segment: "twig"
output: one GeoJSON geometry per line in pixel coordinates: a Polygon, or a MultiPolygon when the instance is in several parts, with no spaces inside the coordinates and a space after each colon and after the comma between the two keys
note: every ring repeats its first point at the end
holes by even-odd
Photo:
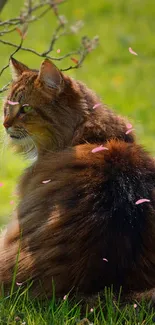
{"type": "Polygon", "coordinates": [[[9,64],[6,65],[2,68],[0,72],[0,77],[4,71],[9,67],[9,64]]]}
{"type": "Polygon", "coordinates": [[[28,0],[28,15],[30,15],[32,11],[32,0],[28,0]]]}
{"type": "Polygon", "coordinates": [[[8,86],[9,86],[11,82],[10,80],[7,84],[0,89],[0,93],[4,92],[8,90],[8,86]]]}
{"type": "Polygon", "coordinates": [[[0,36],[2,36],[6,34],[14,32],[16,29],[16,27],[12,28],[14,29],[6,30],[2,30],[4,31],[0,32],[0,36]]]}
{"type": "MultiPolygon", "coordinates": [[[[21,39],[20,43],[14,52],[10,55],[9,60],[10,62],[10,58],[12,58],[14,54],[15,54],[20,50],[23,43],[23,39],[21,39]]],[[[9,67],[9,61],[8,64],[3,67],[0,72],[0,77],[4,71],[9,67]]],[[[6,85],[5,86],[4,85],[0,91],[0,93],[4,91],[8,86],[10,82],[6,85]]]]}
{"type": "Polygon", "coordinates": [[[53,35],[50,43],[49,48],[47,51],[43,52],[44,57],[45,56],[49,54],[53,49],[53,47],[58,38],[59,38],[58,35],[59,30],[62,28],[62,25],[59,25],[56,29],[53,35]]]}
{"type": "Polygon", "coordinates": [[[20,18],[18,17],[16,18],[11,19],[1,22],[0,21],[0,26],[9,25],[17,25],[15,24],[20,23],[20,18]]]}
{"type": "MultiPolygon", "coordinates": [[[[62,69],[62,71],[67,71],[71,69],[76,69],[80,67],[88,54],[95,48],[97,43],[95,39],[91,40],[87,37],[82,38],[80,47],[74,51],[70,51],[62,56],[55,57],[50,54],[53,50],[57,40],[68,35],[77,33],[81,25],[81,21],[77,22],[72,26],[69,25],[64,16],[59,15],[58,6],[62,4],[68,0],[25,0],[24,8],[21,12],[19,16],[4,21],[0,21],[0,29],[1,27],[0,36],[0,43],[6,46],[10,46],[15,49],[10,57],[11,57],[20,50],[24,51],[29,52],[40,57],[47,58],[53,60],[60,61],[68,57],[70,57],[75,64],[76,65],[71,65],[67,68],[62,69]],[[36,50],[32,48],[24,47],[23,44],[24,38],[26,37],[26,33],[28,25],[43,18],[51,9],[57,21],[57,25],[53,32],[48,46],[46,50],[41,53],[36,50]],[[18,45],[8,40],[2,39],[2,36],[8,35],[14,32],[18,32],[21,37],[20,45],[18,45]],[[78,55],[78,59],[73,57],[78,55]]],[[[9,63],[3,67],[0,72],[0,77],[4,71],[9,67],[9,63]]],[[[0,91],[1,92],[6,91],[9,84],[6,84],[0,91]]]]}
{"type": "MultiPolygon", "coordinates": [[[[25,51],[30,52],[40,57],[45,57],[52,60],[60,61],[64,59],[73,55],[79,54],[80,53],[79,51],[81,50],[73,51],[72,51],[62,56],[58,57],[53,57],[45,54],[45,52],[41,53],[40,53],[33,49],[24,47],[21,46],[20,49],[21,50],[25,51]]],[[[14,47],[18,49],[19,46],[10,42],[0,39],[0,43],[14,47]]]]}

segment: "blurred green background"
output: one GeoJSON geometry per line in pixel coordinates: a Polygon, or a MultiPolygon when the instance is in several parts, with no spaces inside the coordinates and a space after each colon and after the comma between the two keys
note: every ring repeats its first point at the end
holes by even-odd
{"type": "MultiPolygon", "coordinates": [[[[81,68],[77,70],[72,70],[67,73],[73,77],[83,81],[100,95],[103,101],[114,109],[120,114],[127,116],[133,124],[137,134],[138,141],[154,154],[155,152],[154,140],[155,130],[155,97],[154,93],[155,79],[155,0],[108,0],[98,1],[90,0],[86,1],[80,0],[67,0],[69,1],[59,7],[60,14],[65,16],[72,23],[76,20],[84,20],[84,26],[77,35],[68,36],[57,42],[52,55],[58,56],[56,49],[61,48],[61,55],[77,48],[81,35],[87,35],[91,37],[99,34],[100,43],[97,49],[89,55],[81,68]],[[138,56],[131,55],[128,50],[129,46],[138,53],[138,56]]],[[[27,162],[24,162],[21,157],[17,157],[11,150],[7,148],[3,133],[1,126],[0,138],[1,136],[0,147],[0,224],[6,223],[11,213],[15,206],[16,197],[14,193],[15,186],[19,176],[27,162]]],[[[24,42],[24,46],[31,47],[41,52],[47,49],[55,23],[55,18],[50,11],[43,19],[38,22],[33,23],[29,28],[27,37],[24,42]]],[[[18,15],[24,1],[18,0],[9,0],[1,15],[1,20],[12,18],[18,15]]],[[[42,59],[30,53],[20,51],[15,57],[23,62],[33,68],[38,68],[42,59]]],[[[6,64],[13,49],[0,43],[0,69],[6,64]]],[[[4,86],[10,79],[10,73],[8,69],[0,79],[0,87],[4,86]]],[[[2,38],[19,44],[19,36],[16,32],[2,38]]],[[[70,58],[56,64],[61,68],[64,68],[71,64],[70,58]]],[[[5,94],[1,94],[1,108],[3,98],[5,94]]]]}

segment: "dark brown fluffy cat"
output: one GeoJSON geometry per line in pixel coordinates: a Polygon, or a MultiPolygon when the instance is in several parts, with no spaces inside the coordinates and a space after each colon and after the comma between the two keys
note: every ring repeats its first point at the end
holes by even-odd
{"type": "Polygon", "coordinates": [[[140,146],[136,144],[132,133],[126,134],[127,129],[125,120],[118,116],[103,105],[93,108],[99,101],[98,97],[82,83],[63,75],[49,60],[45,60],[41,66],[40,71],[32,70],[12,58],[11,64],[14,80],[11,86],[8,97],[4,105],[4,125],[12,141],[23,151],[36,154],[37,158],[29,168],[23,173],[19,185],[19,192],[20,202],[12,222],[2,234],[0,252],[0,280],[7,289],[11,284],[16,262],[18,256],[18,266],[15,280],[24,284],[29,280],[33,280],[31,291],[33,295],[41,296],[45,294],[50,297],[52,293],[52,281],[54,280],[57,296],[63,296],[71,290],[78,290],[84,294],[93,294],[103,290],[105,286],[112,285],[117,289],[121,286],[126,294],[146,291],[150,295],[155,284],[155,164],[153,160],[140,146]],[[138,200],[144,198],[150,200],[139,205],[135,204],[138,200]],[[102,145],[99,151],[93,149],[102,145]]]}

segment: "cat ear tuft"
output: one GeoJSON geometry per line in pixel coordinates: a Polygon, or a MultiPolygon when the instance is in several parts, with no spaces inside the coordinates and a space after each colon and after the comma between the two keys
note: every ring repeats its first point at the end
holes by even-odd
{"type": "Polygon", "coordinates": [[[42,82],[49,88],[53,88],[61,90],[60,89],[63,81],[63,77],[60,71],[59,70],[50,60],[46,59],[42,62],[40,69],[38,79],[42,82]]]}
{"type": "Polygon", "coordinates": [[[10,60],[9,65],[11,70],[12,76],[13,81],[17,81],[18,77],[25,71],[27,71],[30,69],[27,66],[22,63],[18,61],[12,57],[11,59],[10,57],[10,60]]]}

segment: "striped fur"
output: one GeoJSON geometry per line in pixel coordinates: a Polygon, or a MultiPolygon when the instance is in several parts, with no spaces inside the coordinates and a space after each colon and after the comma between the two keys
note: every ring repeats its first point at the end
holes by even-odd
{"type": "Polygon", "coordinates": [[[5,286],[7,290],[11,284],[13,272],[18,254],[17,282],[25,283],[29,280],[33,280],[31,291],[34,296],[52,295],[52,281],[54,280],[57,296],[63,296],[71,290],[78,290],[84,295],[94,294],[104,289],[105,286],[113,285],[116,290],[123,286],[124,294],[129,295],[131,291],[135,297],[141,297],[144,291],[146,296],[151,297],[155,283],[155,193],[154,189],[155,181],[155,162],[144,149],[136,143],[132,133],[126,134],[126,120],[118,116],[104,105],[93,108],[99,101],[98,97],[82,83],[65,76],[51,63],[46,60],[41,67],[39,72],[20,66],[20,62],[12,61],[17,79],[13,83],[8,96],[9,100],[19,102],[20,107],[25,104],[29,104],[34,110],[20,118],[20,110],[11,120],[9,113],[15,106],[9,107],[7,101],[4,105],[5,116],[3,125],[7,128],[7,122],[17,133],[20,128],[25,129],[35,143],[38,153],[38,158],[29,168],[24,171],[19,184],[19,194],[20,202],[12,222],[1,237],[0,266],[0,280],[5,286]],[[102,144],[107,149],[93,153],[93,149],[102,144]],[[146,198],[151,201],[138,205],[134,204],[141,198],[146,198]]]}

